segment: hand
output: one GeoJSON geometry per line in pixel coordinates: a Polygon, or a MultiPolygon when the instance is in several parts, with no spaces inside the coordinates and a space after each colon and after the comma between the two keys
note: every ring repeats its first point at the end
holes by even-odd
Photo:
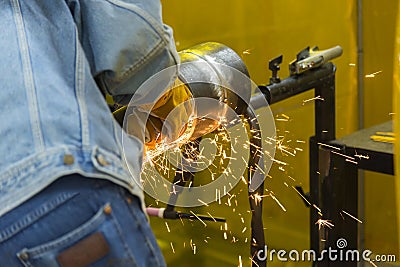
{"type": "Polygon", "coordinates": [[[187,86],[177,79],[168,91],[163,95],[160,98],[153,107],[148,118],[146,123],[145,146],[147,151],[156,149],[160,146],[183,143],[189,140],[194,128],[194,124],[195,120],[192,120],[195,114],[194,104],[191,100],[193,96],[187,86]]]}

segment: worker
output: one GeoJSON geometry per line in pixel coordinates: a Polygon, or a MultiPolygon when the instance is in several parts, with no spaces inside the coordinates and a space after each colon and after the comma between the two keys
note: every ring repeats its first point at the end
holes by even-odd
{"type": "Polygon", "coordinates": [[[143,147],[142,141],[132,136],[127,137],[131,156],[126,162],[123,156],[122,141],[123,131],[113,118],[103,95],[111,95],[116,103],[126,106],[139,86],[151,76],[165,68],[173,66],[170,79],[158,85],[167,88],[176,81],[179,59],[175,46],[171,28],[162,23],[160,0],[8,0],[0,3],[0,22],[2,26],[0,42],[0,86],[0,104],[3,109],[0,115],[0,266],[120,266],[166,266],[144,212],[143,195],[139,185],[143,147]]]}

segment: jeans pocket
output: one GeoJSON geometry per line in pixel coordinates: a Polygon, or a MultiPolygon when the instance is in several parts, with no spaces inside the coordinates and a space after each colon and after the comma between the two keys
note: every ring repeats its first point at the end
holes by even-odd
{"type": "Polygon", "coordinates": [[[98,210],[94,216],[84,223],[71,231],[49,242],[30,248],[25,248],[18,252],[17,256],[24,266],[39,267],[47,266],[52,267],[70,267],[91,266],[95,267],[106,266],[137,266],[133,255],[130,251],[122,233],[121,228],[113,214],[110,204],[108,202],[98,210]]]}

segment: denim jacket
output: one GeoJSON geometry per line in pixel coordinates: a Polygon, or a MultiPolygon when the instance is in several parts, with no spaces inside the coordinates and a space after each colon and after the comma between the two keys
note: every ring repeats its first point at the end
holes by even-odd
{"type": "Polygon", "coordinates": [[[0,216],[27,200],[61,176],[73,173],[79,173],[87,177],[108,179],[128,189],[139,197],[143,197],[138,181],[141,167],[142,144],[137,139],[129,138],[129,159],[125,162],[122,147],[122,131],[113,118],[104,99],[104,93],[111,94],[118,103],[127,104],[137,88],[149,77],[164,68],[179,63],[171,29],[162,23],[160,1],[155,0],[5,0],[0,2],[0,65],[0,105],[2,109],[0,113],[0,216]]]}

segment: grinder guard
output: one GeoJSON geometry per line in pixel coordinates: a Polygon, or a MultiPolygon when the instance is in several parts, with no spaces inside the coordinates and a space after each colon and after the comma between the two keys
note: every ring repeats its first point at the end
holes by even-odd
{"type": "Polygon", "coordinates": [[[213,114],[213,118],[217,118],[229,120],[226,116],[228,107],[232,109],[238,114],[243,114],[250,99],[251,91],[250,81],[245,84],[232,84],[233,73],[229,71],[233,68],[241,72],[247,76],[249,76],[248,70],[242,60],[237,53],[230,48],[222,44],[214,42],[207,42],[179,52],[182,65],[181,64],[179,79],[187,85],[195,99],[202,97],[212,98],[221,102],[218,107],[211,105],[205,111],[203,106],[196,113],[200,115],[196,122],[196,126],[191,139],[194,140],[217,129],[220,125],[219,121],[209,118],[201,118],[201,114],[213,114]],[[211,81],[208,83],[190,82],[199,80],[204,81],[211,81]],[[222,64],[231,68],[224,67],[220,68],[222,64]],[[195,63],[193,64],[184,64],[186,63],[195,63]],[[240,98],[245,97],[245,99],[240,98]]]}

